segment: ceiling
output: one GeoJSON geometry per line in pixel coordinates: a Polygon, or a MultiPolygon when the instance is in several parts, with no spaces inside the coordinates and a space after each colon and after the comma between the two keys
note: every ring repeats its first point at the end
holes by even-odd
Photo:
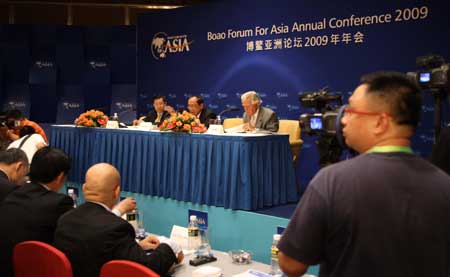
{"type": "Polygon", "coordinates": [[[150,9],[166,9],[197,5],[208,2],[212,2],[217,0],[7,0],[5,1],[0,1],[0,24],[30,24],[59,25],[78,25],[82,26],[103,25],[135,25],[139,14],[147,11],[150,9]]]}

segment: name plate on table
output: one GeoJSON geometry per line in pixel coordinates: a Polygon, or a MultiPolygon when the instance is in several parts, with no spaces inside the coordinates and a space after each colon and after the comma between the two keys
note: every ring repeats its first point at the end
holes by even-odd
{"type": "Polygon", "coordinates": [[[209,125],[209,127],[206,133],[209,134],[224,134],[224,130],[222,125],[211,124],[213,125],[209,125]]]}
{"type": "Polygon", "coordinates": [[[139,128],[137,129],[144,130],[151,130],[158,129],[157,126],[158,125],[153,125],[152,122],[141,122],[137,127],[139,128]]]}
{"type": "Polygon", "coordinates": [[[106,125],[106,128],[112,129],[116,129],[119,128],[119,122],[114,120],[109,120],[106,125]]]}

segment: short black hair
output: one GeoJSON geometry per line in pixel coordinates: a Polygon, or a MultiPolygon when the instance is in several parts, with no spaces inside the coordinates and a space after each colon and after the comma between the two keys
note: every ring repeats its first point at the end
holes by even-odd
{"type": "Polygon", "coordinates": [[[196,97],[196,101],[198,105],[204,104],[204,100],[202,96],[198,95],[195,95],[190,97],[196,97]]]}
{"type": "Polygon", "coordinates": [[[166,96],[159,95],[157,95],[153,97],[152,100],[152,104],[153,102],[154,104],[155,100],[162,99],[164,103],[167,103],[167,101],[165,97],[166,96]]]}
{"type": "Polygon", "coordinates": [[[413,81],[408,78],[405,74],[397,72],[386,72],[377,72],[365,75],[361,79],[361,84],[365,84],[368,85],[367,93],[377,97],[386,103],[390,108],[390,112],[395,122],[400,125],[409,125],[416,127],[420,120],[422,100],[422,94],[418,85],[413,81]]]}
{"type": "Polygon", "coordinates": [[[0,151],[0,163],[8,165],[10,165],[14,163],[20,162],[20,161],[28,165],[28,159],[24,151],[20,149],[16,148],[12,148],[2,151],[0,151]]]}
{"type": "Polygon", "coordinates": [[[22,112],[20,110],[14,109],[12,110],[10,110],[6,111],[6,116],[5,114],[6,119],[10,119],[11,118],[17,120],[19,120],[23,118],[22,112]]]}
{"type": "Polygon", "coordinates": [[[19,131],[19,137],[24,137],[24,136],[36,133],[35,129],[32,126],[26,125],[22,127],[19,131]]]}
{"type": "Polygon", "coordinates": [[[48,183],[54,180],[59,174],[64,173],[64,175],[67,175],[71,167],[71,161],[68,155],[63,152],[62,150],[50,147],[43,147],[37,151],[33,157],[30,168],[29,176],[31,181],[41,183],[48,183]]]}

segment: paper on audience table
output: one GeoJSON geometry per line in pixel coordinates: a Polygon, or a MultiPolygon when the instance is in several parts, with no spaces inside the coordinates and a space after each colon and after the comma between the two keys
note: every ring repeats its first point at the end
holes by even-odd
{"type": "Polygon", "coordinates": [[[170,239],[175,242],[182,248],[184,255],[189,255],[195,252],[194,250],[188,250],[188,231],[186,227],[179,226],[177,225],[173,225],[170,236],[170,239]]]}
{"type": "MultiPolygon", "coordinates": [[[[170,246],[170,247],[177,256],[179,252],[182,251],[182,247],[176,242],[175,241],[164,236],[159,236],[157,237],[160,242],[160,243],[164,243],[170,246]]],[[[184,254],[184,251],[183,252],[184,254]]]]}

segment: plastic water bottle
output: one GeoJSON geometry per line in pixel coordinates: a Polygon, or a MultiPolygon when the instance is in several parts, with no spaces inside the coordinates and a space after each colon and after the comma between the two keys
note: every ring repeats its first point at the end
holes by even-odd
{"type": "Polygon", "coordinates": [[[198,223],[197,218],[195,215],[191,215],[188,227],[188,249],[191,250],[197,251],[199,249],[201,241],[198,223]]]}
{"type": "Polygon", "coordinates": [[[278,258],[278,254],[279,250],[277,246],[278,243],[281,237],[281,235],[279,234],[274,234],[273,236],[273,240],[271,248],[271,270],[269,274],[273,276],[282,276],[283,274],[279,267],[278,258]]]}
{"type": "Polygon", "coordinates": [[[138,229],[137,212],[138,211],[134,210],[132,211],[127,213],[126,215],[126,219],[133,227],[136,233],[137,233],[138,229]]]}
{"type": "Polygon", "coordinates": [[[114,113],[114,114],[111,119],[111,120],[119,122],[119,118],[117,113],[114,113]]]}
{"type": "Polygon", "coordinates": [[[198,249],[196,252],[196,256],[210,256],[211,252],[211,248],[209,242],[208,234],[208,230],[206,229],[199,229],[200,235],[200,244],[198,249]]]}

